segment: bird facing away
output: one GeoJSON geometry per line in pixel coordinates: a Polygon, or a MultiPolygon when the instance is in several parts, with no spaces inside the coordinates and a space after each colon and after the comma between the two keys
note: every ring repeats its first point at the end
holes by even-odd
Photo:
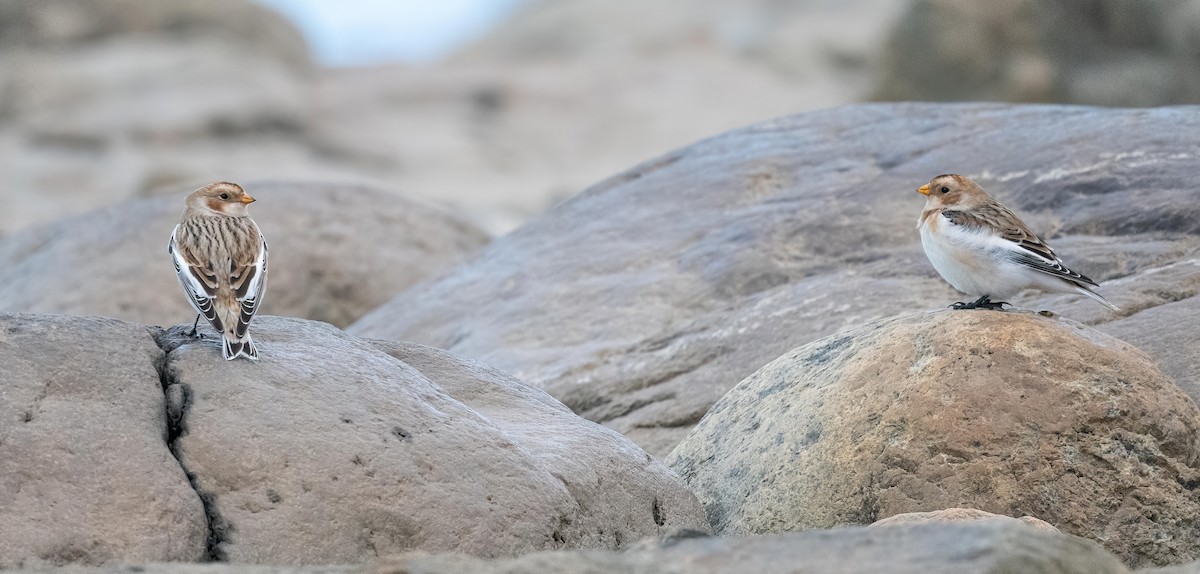
{"type": "Polygon", "coordinates": [[[1065,267],[1053,250],[1024,224],[1014,213],[984,191],[976,182],[959,175],[938,175],[916,191],[928,197],[918,223],[923,248],[929,260],[941,276],[957,290],[980,299],[969,303],[955,303],[954,309],[984,308],[1000,310],[1005,302],[990,300],[1007,298],[1027,288],[1047,291],[1083,294],[1115,311],[1120,311],[1092,289],[1099,285],[1089,278],[1065,267]]]}
{"type": "Polygon", "coordinates": [[[190,336],[196,336],[196,325],[202,315],[223,337],[222,355],[227,361],[242,356],[252,360],[258,359],[257,349],[248,331],[249,324],[263,300],[267,271],[267,245],[258,227],[248,215],[247,205],[255,201],[237,183],[217,182],[201,188],[188,195],[180,223],[173,230],[168,249],[173,259],[177,276],[188,301],[198,314],[190,336]]]}

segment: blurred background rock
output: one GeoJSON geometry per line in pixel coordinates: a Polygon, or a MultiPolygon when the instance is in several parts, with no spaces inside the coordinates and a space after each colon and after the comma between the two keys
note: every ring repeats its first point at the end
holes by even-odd
{"type": "Polygon", "coordinates": [[[473,0],[437,3],[210,0],[1,0],[0,34],[0,235],[143,195],[174,193],[217,179],[287,179],[366,183],[449,207],[500,234],[601,178],[676,147],[757,120],[849,102],[876,99],[1036,101],[1138,106],[1200,102],[1200,3],[1194,1],[1004,0],[989,2],[858,0],[473,0]]]}

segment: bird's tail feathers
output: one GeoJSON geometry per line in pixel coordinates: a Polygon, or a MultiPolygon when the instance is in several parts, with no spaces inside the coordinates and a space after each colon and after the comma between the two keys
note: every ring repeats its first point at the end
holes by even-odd
{"type": "Polygon", "coordinates": [[[1120,312],[1120,308],[1114,305],[1097,293],[1083,286],[1075,285],[1078,292],[1091,298],[1115,312],[1120,312]]]}
{"type": "Polygon", "coordinates": [[[228,336],[223,337],[223,356],[225,360],[232,360],[242,356],[255,362],[258,358],[258,355],[256,347],[248,333],[242,339],[232,339],[228,336]]]}

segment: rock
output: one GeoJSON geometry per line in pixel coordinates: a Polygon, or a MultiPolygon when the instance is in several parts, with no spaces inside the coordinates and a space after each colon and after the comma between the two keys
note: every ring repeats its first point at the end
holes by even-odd
{"type": "Polygon", "coordinates": [[[901,6],[887,0],[859,0],[814,4],[723,0],[698,11],[687,2],[586,1],[534,6],[480,38],[480,46],[440,63],[325,69],[312,67],[298,33],[280,17],[246,0],[146,2],[115,0],[47,2],[9,0],[0,17],[0,170],[6,178],[0,235],[181,185],[214,180],[293,179],[358,182],[420,196],[449,205],[494,233],[504,233],[593,182],[664,150],[759,119],[861,99],[869,93],[873,60],[901,6]],[[614,28],[637,50],[604,51],[607,46],[535,62],[518,54],[519,44],[541,36],[545,25],[527,26],[524,13],[556,17],[553,30],[584,39],[611,37],[614,28]]]}
{"type": "Polygon", "coordinates": [[[1200,562],[1191,562],[1193,563],[1157,568],[1150,568],[1137,570],[1138,574],[1200,574],[1200,562]]]}
{"type": "Polygon", "coordinates": [[[309,65],[307,46],[297,30],[276,13],[255,3],[238,0],[179,0],[169,3],[146,3],[135,0],[61,0],[50,4],[33,0],[7,1],[0,8],[0,51],[59,50],[78,47],[93,48],[104,41],[136,34],[217,37],[246,48],[272,53],[280,59],[302,68],[309,65]]]}
{"type": "Polygon", "coordinates": [[[1012,521],[1043,530],[1058,532],[1059,530],[1052,525],[1042,520],[1028,515],[1017,518],[999,515],[979,510],[966,508],[950,508],[941,510],[928,512],[912,512],[899,514],[875,521],[868,527],[882,527],[931,522],[957,522],[987,520],[998,520],[1008,522],[1012,521]]]}
{"type": "Polygon", "coordinates": [[[0,475],[0,569],[49,567],[67,564],[96,565],[118,561],[192,561],[204,558],[207,529],[202,503],[167,446],[166,410],[157,365],[165,357],[147,328],[108,319],[0,314],[0,475]]]}
{"type": "Polygon", "coordinates": [[[359,563],[388,553],[447,551],[489,557],[552,549],[619,549],[647,536],[660,536],[683,529],[709,530],[701,505],[672,471],[614,431],[578,417],[548,395],[486,366],[420,345],[356,339],[320,322],[266,316],[256,319],[254,332],[262,357],[259,362],[221,360],[212,331],[204,341],[182,335],[190,326],[161,330],[107,318],[0,314],[0,389],[0,516],[0,568],[45,568],[64,565],[117,567],[138,562],[224,561],[284,565],[359,563]]]}
{"type": "MultiPolygon", "coordinates": [[[[263,312],[305,317],[344,326],[413,283],[459,262],[488,241],[486,234],[458,216],[376,189],[354,185],[274,182],[246,183],[246,190],[259,200],[250,211],[269,242],[269,280],[263,312]]],[[[149,324],[170,325],[195,317],[179,287],[166,248],[171,231],[178,222],[186,189],[167,197],[138,200],[0,239],[0,310],[32,312],[105,315],[149,324]]]]}
{"type": "Polygon", "coordinates": [[[620,552],[607,550],[538,552],[513,558],[486,559],[457,554],[404,553],[353,566],[257,566],[223,563],[203,564],[156,563],[96,568],[70,568],[72,574],[144,573],[149,574],[403,574],[417,572],[433,574],[469,572],[483,574],[524,572],[666,574],[711,574],[731,572],[795,573],[799,564],[808,572],[841,574],[889,572],[899,574],[977,573],[1068,574],[1128,574],[1128,570],[1095,543],[1056,532],[1045,532],[1012,523],[987,522],[955,525],[941,524],[913,524],[881,529],[848,528],[743,538],[701,538],[668,539],[620,552]]]}
{"type": "Polygon", "coordinates": [[[852,528],[744,538],[703,538],[682,540],[655,549],[625,552],[543,552],[515,558],[489,561],[461,556],[435,555],[403,555],[380,560],[369,571],[375,574],[476,572],[481,574],[522,572],[598,573],[605,572],[702,574],[731,572],[794,573],[801,564],[804,572],[839,574],[888,572],[897,574],[978,572],[1065,573],[1096,574],[1129,572],[1117,559],[1093,543],[1060,533],[1045,532],[1015,524],[985,522],[962,524],[923,524],[874,529],[852,528]]]}
{"type": "MultiPolygon", "coordinates": [[[[579,0],[570,3],[536,0],[522,4],[506,22],[452,57],[452,62],[520,63],[524,66],[552,63],[583,63],[592,69],[604,69],[614,61],[638,67],[668,63],[701,65],[713,72],[729,60],[753,71],[755,75],[795,81],[799,89],[812,82],[835,84],[838,79],[854,86],[866,78],[855,73],[868,71],[881,50],[887,31],[902,14],[904,5],[884,0],[852,0],[826,5],[765,0],[709,0],[701,10],[686,0],[662,0],[652,5],[629,0],[579,0]]],[[[823,88],[844,93],[848,86],[828,85],[823,88]]]]}
{"type": "Polygon", "coordinates": [[[1035,515],[1066,532],[1098,541],[1132,566],[1172,564],[1200,556],[1200,525],[1193,519],[1200,511],[1200,409],[1137,349],[1100,332],[1068,321],[1025,313],[939,311],[911,314],[871,323],[794,349],[747,378],[719,401],[667,460],[698,494],[718,535],[741,535],[870,523],[897,514],[963,506],[1009,516],[1035,515]]]}
{"type": "Polygon", "coordinates": [[[362,336],[412,340],[476,358],[547,390],[582,415],[617,429],[654,454],[667,453],[730,387],[788,350],[836,332],[907,309],[942,308],[962,298],[937,277],[920,249],[915,223],[923,203],[915,188],[941,172],[961,172],[977,180],[1053,244],[1068,264],[1102,283],[1100,291],[1125,311],[1115,315],[1086,298],[1052,295],[1014,298],[1014,305],[1053,311],[1098,327],[1141,332],[1138,344],[1172,367],[1176,382],[1200,400],[1199,346],[1171,334],[1149,310],[1170,304],[1184,311],[1200,290],[1200,212],[1200,148],[1194,139],[1200,120],[1191,109],[1119,110],[1056,106],[879,104],[850,106],[786,118],[730,132],[654,159],[598,184],[492,244],[477,259],[402,293],[350,327],[362,336]]]}
{"type": "Polygon", "coordinates": [[[1200,10],[1195,3],[1182,0],[1131,4],[1120,0],[1012,0],[970,5],[950,0],[921,0],[913,3],[892,31],[881,58],[873,97],[888,100],[952,101],[957,100],[1035,101],[1117,106],[1154,106],[1200,102],[1200,81],[1193,72],[1200,64],[1200,10]]]}
{"type": "Polygon", "coordinates": [[[618,434],[577,417],[547,395],[484,366],[419,346],[381,343],[384,350],[323,324],[296,319],[261,317],[252,328],[262,359],[256,363],[220,361],[215,341],[196,341],[181,335],[188,326],[175,327],[159,339],[168,352],[165,375],[180,433],[173,447],[210,505],[213,554],[228,561],[267,564],[353,563],[408,550],[461,552],[481,556],[501,556],[554,548],[618,548],[637,539],[682,527],[708,527],[697,500],[667,468],[618,434]]]}
{"type": "MultiPolygon", "coordinates": [[[[312,82],[306,47],[296,30],[274,12],[243,0],[187,0],[149,4],[135,0],[71,0],[49,3],[32,0],[14,0],[0,8],[0,93],[0,171],[6,174],[5,209],[0,211],[0,234],[119,203],[142,191],[180,182],[279,176],[281,165],[315,164],[304,142],[311,105],[305,85],[312,82]]],[[[307,172],[288,168],[289,177],[303,177],[307,172]]]]}

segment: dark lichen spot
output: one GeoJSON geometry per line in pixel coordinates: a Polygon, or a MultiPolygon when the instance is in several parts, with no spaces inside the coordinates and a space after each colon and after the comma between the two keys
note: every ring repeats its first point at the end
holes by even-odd
{"type": "Polygon", "coordinates": [[[273,504],[277,504],[282,501],[282,497],[278,493],[272,489],[267,489],[266,494],[268,501],[273,504]]]}

